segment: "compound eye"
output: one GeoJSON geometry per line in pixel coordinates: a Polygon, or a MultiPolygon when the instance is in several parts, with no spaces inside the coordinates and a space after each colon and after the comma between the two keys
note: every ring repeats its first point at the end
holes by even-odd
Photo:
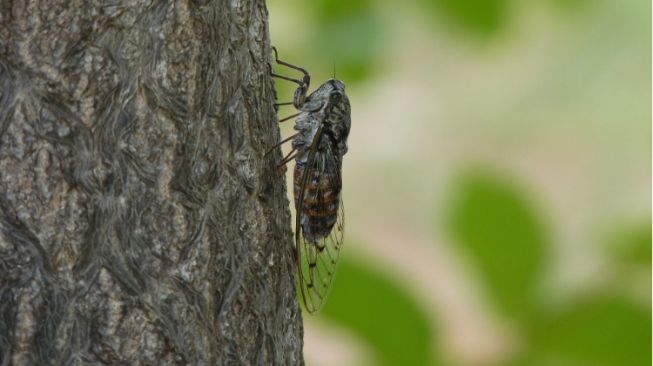
{"type": "Polygon", "coordinates": [[[341,94],[337,92],[330,94],[331,103],[337,103],[341,98],[341,94]]]}

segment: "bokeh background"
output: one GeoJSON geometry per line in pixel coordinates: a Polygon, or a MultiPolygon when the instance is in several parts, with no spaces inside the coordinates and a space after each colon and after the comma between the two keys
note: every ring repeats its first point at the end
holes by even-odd
{"type": "MultiPolygon", "coordinates": [[[[645,0],[413,0],[268,0],[271,38],[283,59],[306,67],[312,73],[314,88],[335,72],[346,84],[352,107],[352,129],[344,165],[344,200],[346,208],[346,240],[334,288],[324,310],[316,316],[305,315],[305,354],[307,365],[651,365],[651,3],[645,0]]],[[[280,101],[290,100],[294,86],[276,81],[280,101]]],[[[292,121],[282,125],[283,137],[292,133],[292,121]]],[[[290,107],[281,107],[280,117],[294,113],[290,107]]],[[[276,69],[289,76],[291,70],[276,69]]]]}

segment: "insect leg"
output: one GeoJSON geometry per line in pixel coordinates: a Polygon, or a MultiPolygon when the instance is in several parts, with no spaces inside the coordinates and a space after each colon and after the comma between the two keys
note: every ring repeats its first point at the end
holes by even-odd
{"type": "MultiPolygon", "coordinates": [[[[279,105],[289,105],[291,104],[295,106],[295,108],[300,109],[303,104],[305,100],[308,87],[308,81],[304,82],[296,79],[277,74],[271,71],[270,74],[271,76],[296,83],[299,85],[295,92],[294,99],[293,97],[293,102],[283,103],[279,103],[275,104],[275,109],[279,105]]],[[[304,77],[305,80],[308,77],[304,77]]]]}
{"type": "Polygon", "coordinates": [[[293,149],[283,158],[281,162],[277,165],[279,168],[285,165],[290,161],[295,158],[295,156],[298,154],[290,155],[292,154],[297,151],[295,150],[297,149],[293,149]]]}
{"type": "Polygon", "coordinates": [[[296,157],[297,156],[296,149],[292,149],[282,160],[282,161],[277,164],[277,169],[279,173],[280,174],[281,174],[285,173],[286,169],[286,164],[296,157]]]}
{"type": "Polygon", "coordinates": [[[301,87],[303,85],[303,81],[298,79],[296,79],[278,74],[274,73],[271,64],[268,63],[269,73],[272,77],[275,77],[292,82],[297,84],[301,87]]]}
{"type": "Polygon", "coordinates": [[[271,147],[265,155],[267,155],[276,148],[280,146],[294,138],[298,135],[300,134],[298,133],[296,133],[292,135],[278,143],[271,147]]]}
{"type": "Polygon", "coordinates": [[[300,112],[301,113],[297,113],[286,117],[278,121],[280,122],[280,123],[285,121],[296,117],[302,113],[300,112]]]}
{"type": "Polygon", "coordinates": [[[278,57],[278,53],[276,47],[272,47],[273,50],[275,55],[275,61],[279,64],[299,71],[303,73],[304,75],[303,81],[307,83],[307,87],[310,82],[310,76],[308,72],[304,69],[295,65],[293,65],[284,61],[280,60],[278,57]]]}
{"type": "Polygon", "coordinates": [[[303,86],[302,81],[281,75],[271,72],[271,76],[296,83],[301,86],[298,87],[300,88],[303,86]]]}
{"type": "Polygon", "coordinates": [[[300,80],[294,79],[277,74],[276,74],[271,71],[271,75],[282,79],[296,83],[299,85],[295,92],[293,104],[299,110],[303,105],[305,101],[307,92],[310,84],[310,76],[308,72],[304,69],[281,60],[279,60],[277,51],[276,47],[272,47],[275,57],[275,61],[279,64],[299,71],[303,73],[304,75],[301,81],[300,80]]]}
{"type": "Polygon", "coordinates": [[[292,102],[285,102],[283,103],[274,103],[274,107],[276,108],[280,106],[291,105],[295,104],[292,102]]]}

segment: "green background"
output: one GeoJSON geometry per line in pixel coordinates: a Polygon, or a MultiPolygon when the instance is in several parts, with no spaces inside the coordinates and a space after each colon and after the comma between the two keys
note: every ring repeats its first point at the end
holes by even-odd
{"type": "MultiPolygon", "coordinates": [[[[411,3],[395,0],[269,0],[271,37],[282,58],[310,70],[314,88],[334,74],[346,83],[352,106],[352,132],[343,170],[347,228],[346,239],[335,284],[324,310],[316,316],[305,315],[307,332],[305,350],[307,365],[651,365],[651,37],[650,3],[642,0],[542,0],[524,3],[514,0],[419,0],[411,3]]],[[[279,101],[291,100],[293,86],[276,80],[279,101]]],[[[292,133],[291,121],[281,126],[284,137],[292,133]]],[[[294,113],[287,107],[282,107],[280,117],[294,113]]],[[[291,75],[293,71],[276,68],[277,72],[291,75]]]]}

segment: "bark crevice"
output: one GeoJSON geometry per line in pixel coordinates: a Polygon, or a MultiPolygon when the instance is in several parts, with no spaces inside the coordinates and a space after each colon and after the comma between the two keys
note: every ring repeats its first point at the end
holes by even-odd
{"type": "Polygon", "coordinates": [[[290,213],[284,181],[274,168],[278,153],[263,157],[279,138],[272,81],[268,74],[270,47],[267,25],[267,10],[263,1],[172,2],[126,1],[107,6],[102,2],[0,1],[0,266],[0,364],[267,364],[289,365],[302,364],[302,329],[295,289],[290,213]]]}

